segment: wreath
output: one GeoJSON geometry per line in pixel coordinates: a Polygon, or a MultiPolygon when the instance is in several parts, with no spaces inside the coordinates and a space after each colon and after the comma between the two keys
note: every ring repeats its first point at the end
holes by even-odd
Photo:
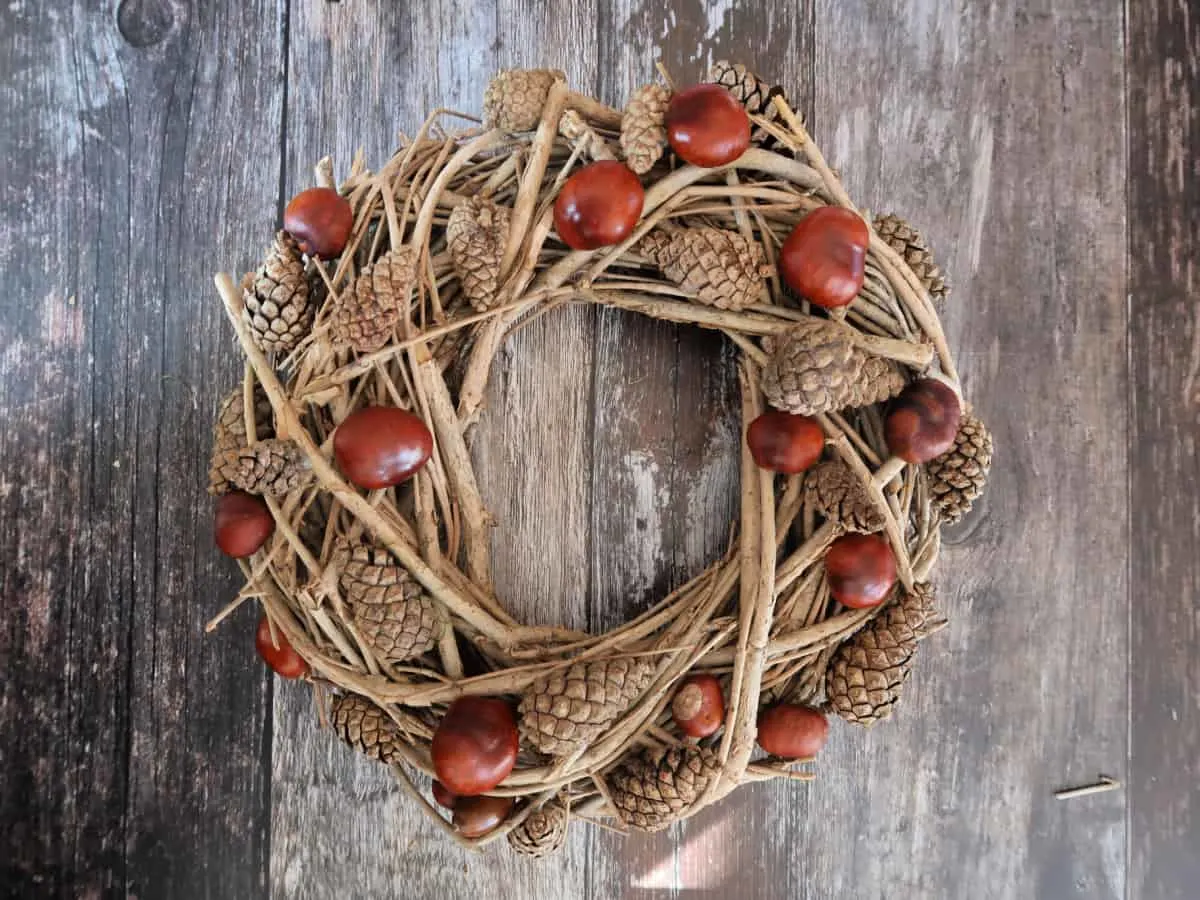
{"type": "Polygon", "coordinates": [[[226,274],[215,279],[247,363],[243,381],[219,406],[210,474],[217,545],[240,563],[247,583],[209,628],[249,597],[261,603],[257,648],[278,674],[311,681],[325,722],[350,746],[390,766],[401,784],[454,840],[474,847],[505,837],[516,851],[537,856],[561,846],[572,819],[649,832],[686,817],[744,783],[779,778],[807,781],[832,719],[868,726],[890,714],[912,669],[917,643],[943,625],[929,584],[943,524],[958,520],[984,488],[993,445],[988,432],[965,404],[936,309],[947,287],[921,235],[897,217],[861,215],[781,92],[739,65],[717,63],[702,84],[676,91],[667,76],[636,91],[622,112],[569,90],[561,71],[517,70],[497,74],[484,96],[484,119],[451,133],[440,110],[375,173],[359,159],[336,187],[328,158],[316,166],[318,185],[295,196],[260,267],[237,284],[226,274]],[[736,345],[744,431],[739,520],[726,555],[634,619],[603,635],[521,624],[506,611],[490,577],[491,520],[471,466],[470,441],[494,358],[506,337],[532,318],[569,303],[591,303],[719,331],[736,345]]]}

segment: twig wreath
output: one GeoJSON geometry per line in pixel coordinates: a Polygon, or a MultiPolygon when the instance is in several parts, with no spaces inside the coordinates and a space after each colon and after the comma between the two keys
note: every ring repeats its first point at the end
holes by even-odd
{"type": "Polygon", "coordinates": [[[961,404],[958,376],[935,309],[946,285],[920,235],[895,216],[861,216],[781,92],[739,65],[718,63],[706,83],[678,92],[667,82],[638,89],[622,113],[569,90],[562,72],[542,70],[503,71],[486,91],[484,124],[447,134],[441,109],[376,173],[356,159],[348,180],[335,187],[328,159],[317,166],[318,186],[296,196],[262,265],[239,284],[221,274],[216,283],[247,361],[244,381],[220,406],[211,470],[218,546],[240,562],[247,585],[209,628],[250,597],[262,604],[257,648],[280,676],[310,679],[323,717],[348,744],[390,766],[401,784],[455,841],[477,847],[505,836],[516,851],[537,856],[558,848],[575,818],[623,831],[663,829],[748,782],[777,778],[805,781],[833,717],[868,725],[889,714],[910,672],[917,643],[942,625],[929,585],[943,523],[959,518],[983,489],[993,447],[984,425],[961,404]],[[592,303],[720,331],[737,345],[744,428],[739,523],[727,555],[642,614],[604,635],[523,625],[506,612],[489,573],[491,521],[472,468],[469,444],[493,361],[505,338],[530,320],[567,303],[592,303]]]}

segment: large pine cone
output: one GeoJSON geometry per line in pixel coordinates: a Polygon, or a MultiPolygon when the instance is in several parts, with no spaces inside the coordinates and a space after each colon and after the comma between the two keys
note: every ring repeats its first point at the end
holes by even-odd
{"type": "Polygon", "coordinates": [[[254,446],[242,447],[235,451],[229,461],[234,468],[230,481],[239,489],[251,493],[280,498],[309,484],[312,479],[311,467],[302,450],[292,441],[272,438],[256,442],[254,446]]]}
{"type": "Polygon", "coordinates": [[[540,808],[534,811],[518,826],[509,832],[507,838],[511,848],[519,854],[535,858],[540,858],[554,853],[564,844],[568,831],[569,818],[567,808],[557,800],[551,800],[540,808]]]}
{"type": "MultiPolygon", "coordinates": [[[[223,494],[231,489],[235,477],[240,471],[240,451],[249,443],[244,412],[243,387],[239,386],[222,399],[214,429],[209,471],[209,493],[215,495],[223,494]]],[[[254,391],[254,412],[256,428],[255,440],[271,436],[273,432],[272,408],[261,386],[256,383],[254,391]]]]}
{"type": "Polygon", "coordinates": [[[692,227],[672,232],[656,229],[647,234],[637,245],[637,250],[656,264],[669,279],[693,295],[698,302],[722,309],[739,310],[758,301],[769,268],[765,266],[761,244],[749,242],[738,232],[710,227],[692,227]]]}
{"type": "Polygon", "coordinates": [[[917,643],[945,623],[935,609],[932,588],[926,584],[916,586],[897,603],[893,603],[872,622],[839,647],[832,658],[826,674],[826,695],[834,710],[846,721],[869,726],[890,715],[910,674],[917,643]]]}
{"type": "Polygon", "coordinates": [[[803,485],[805,497],[823,517],[838,524],[847,531],[862,533],[874,533],[883,529],[885,522],[883,514],[871,499],[864,485],[844,461],[838,459],[832,459],[821,462],[806,472],[803,485]]]}
{"type": "Polygon", "coordinates": [[[646,749],[621,763],[607,778],[608,790],[619,817],[626,825],[644,831],[657,831],[684,817],[720,772],[719,763],[715,753],[707,747],[683,746],[662,750],[646,749]]]}
{"type": "Polygon", "coordinates": [[[400,320],[403,306],[415,279],[416,253],[412,247],[406,245],[398,250],[387,252],[374,263],[366,267],[356,279],[352,288],[341,293],[332,314],[331,329],[334,338],[338,343],[348,344],[361,353],[373,352],[386,344],[400,320]]]}
{"type": "Polygon", "coordinates": [[[640,175],[648,172],[661,157],[667,145],[667,134],[664,123],[665,115],[671,96],[670,90],[662,85],[655,83],[638,88],[631,97],[625,109],[621,122],[620,144],[626,163],[632,171],[640,175]]]}
{"type": "Polygon", "coordinates": [[[993,455],[993,439],[985,424],[974,415],[966,414],[962,419],[953,447],[944,454],[927,462],[932,498],[941,519],[948,524],[955,523],[972,508],[973,503],[983,492],[986,486],[993,455]]]}
{"type": "Polygon", "coordinates": [[[851,327],[838,322],[815,317],[796,324],[779,339],[763,371],[762,389],[771,405],[785,411],[809,416],[850,407],[865,406],[885,400],[899,393],[905,383],[901,369],[893,362],[867,353],[853,344],[851,327]]]}
{"type": "Polygon", "coordinates": [[[418,582],[383,549],[340,541],[332,560],[340,569],[339,584],[351,608],[355,624],[362,636],[384,660],[395,663],[407,661],[430,650],[440,638],[446,625],[442,610],[433,598],[426,594],[418,582]]]}
{"type": "Polygon", "coordinates": [[[476,195],[453,209],[449,215],[446,230],[448,248],[465,297],[477,311],[484,311],[496,305],[501,263],[510,226],[510,210],[482,197],[476,195]]]}
{"type": "Polygon", "coordinates": [[[949,288],[939,267],[936,263],[932,253],[921,234],[903,219],[893,214],[878,216],[874,222],[875,231],[904,259],[934,300],[943,300],[949,293],[949,288]]]}
{"type": "Polygon", "coordinates": [[[557,80],[565,80],[565,73],[559,70],[538,69],[501,70],[492,80],[485,92],[484,105],[484,118],[488,126],[511,132],[531,131],[539,125],[549,90],[557,80]]]}
{"type": "Polygon", "coordinates": [[[242,282],[244,304],[243,318],[259,348],[265,352],[285,353],[293,349],[310,330],[316,307],[300,250],[296,242],[286,232],[280,231],[258,270],[245,276],[242,282]]]}
{"type": "Polygon", "coordinates": [[[399,729],[387,713],[371,701],[357,694],[342,694],[335,697],[331,705],[331,717],[333,729],[345,743],[370,758],[389,764],[398,764],[404,761],[397,747],[403,742],[399,729]]]}
{"type": "Polygon", "coordinates": [[[654,677],[654,665],[643,658],[620,658],[576,663],[566,669],[535,681],[520,702],[521,730],[527,742],[542,752],[551,755],[566,755],[592,742],[638,698],[654,677]]]}

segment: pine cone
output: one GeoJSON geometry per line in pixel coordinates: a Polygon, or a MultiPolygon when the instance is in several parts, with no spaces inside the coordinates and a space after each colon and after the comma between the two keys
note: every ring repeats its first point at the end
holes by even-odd
{"type": "Polygon", "coordinates": [[[942,301],[949,293],[949,288],[928,246],[919,232],[913,228],[903,219],[893,214],[888,214],[875,218],[874,225],[876,232],[887,243],[906,261],[933,299],[942,301]]]}
{"type": "Polygon", "coordinates": [[[510,225],[510,210],[480,196],[475,196],[456,207],[450,213],[446,228],[448,248],[465,296],[476,310],[484,311],[496,304],[501,264],[510,225]]]}
{"type": "Polygon", "coordinates": [[[397,663],[419,656],[434,647],[446,626],[444,615],[438,605],[403,567],[397,565],[386,550],[360,544],[352,546],[343,539],[335,550],[333,561],[340,569],[339,584],[351,608],[355,624],[363,638],[387,661],[397,663]]]}
{"type": "Polygon", "coordinates": [[[339,694],[332,700],[331,715],[333,729],[346,744],[370,758],[390,765],[404,762],[398,748],[402,741],[400,730],[386,712],[368,699],[356,694],[339,694]]]}
{"type": "Polygon", "coordinates": [[[667,135],[664,123],[665,115],[671,96],[670,89],[656,83],[643,86],[634,92],[625,109],[621,122],[620,144],[626,163],[633,172],[640,175],[649,171],[662,155],[667,145],[667,135]]]}
{"type": "Polygon", "coordinates": [[[244,305],[242,316],[259,348],[265,352],[285,353],[293,349],[310,330],[316,307],[298,244],[285,232],[280,230],[258,270],[245,276],[242,282],[244,305]]]}
{"type": "Polygon", "coordinates": [[[983,492],[986,486],[993,453],[993,439],[985,424],[974,415],[964,414],[953,447],[944,454],[927,463],[933,502],[943,522],[953,524],[971,509],[974,502],[983,492]]]}
{"type": "Polygon", "coordinates": [[[560,116],[558,131],[573,147],[581,147],[582,153],[594,160],[615,160],[615,156],[605,140],[586,122],[578,111],[569,108],[560,116]]]}
{"type": "Polygon", "coordinates": [[[744,65],[722,60],[714,63],[708,72],[706,81],[721,85],[730,91],[745,107],[750,114],[761,114],[771,99],[771,88],[758,76],[744,65]]]}
{"type": "Polygon", "coordinates": [[[565,806],[557,800],[551,800],[540,808],[534,811],[518,826],[509,832],[507,838],[511,848],[519,854],[535,858],[541,858],[556,852],[564,844],[568,830],[568,812],[565,806]]]}
{"type": "Polygon", "coordinates": [[[863,533],[874,533],[883,529],[885,523],[883,514],[872,501],[863,483],[841,459],[831,459],[818,464],[805,473],[804,486],[805,498],[828,520],[838,523],[847,531],[863,533]]]}
{"type": "Polygon", "coordinates": [[[312,479],[311,466],[301,449],[292,441],[272,438],[260,441],[251,447],[242,447],[233,453],[229,463],[235,469],[229,480],[239,489],[251,493],[280,498],[309,484],[312,479]]]}
{"type": "Polygon", "coordinates": [[[607,778],[608,789],[618,816],[628,826],[648,832],[657,831],[684,817],[719,773],[720,767],[716,754],[708,747],[683,746],[662,750],[646,749],[622,762],[607,778]]]}
{"type": "Polygon", "coordinates": [[[656,229],[648,233],[637,245],[637,250],[657,265],[670,280],[693,295],[698,302],[722,309],[739,310],[758,301],[765,274],[770,270],[765,266],[761,244],[748,242],[739,232],[709,227],[691,227],[671,232],[656,229]]]}
{"type": "Polygon", "coordinates": [[[348,344],[361,353],[368,353],[379,349],[387,343],[400,319],[402,306],[406,301],[415,278],[416,253],[411,247],[405,246],[400,249],[386,253],[374,263],[366,267],[356,279],[351,289],[341,292],[332,315],[331,328],[334,339],[339,343],[348,344]]]}
{"type": "Polygon", "coordinates": [[[853,344],[851,327],[831,320],[813,318],[797,324],[777,340],[762,376],[762,389],[771,405],[784,411],[811,416],[819,413],[869,405],[889,398],[899,393],[905,383],[903,374],[895,363],[866,353],[853,344]]]}
{"type": "Polygon", "coordinates": [[[566,755],[594,740],[636,700],[653,678],[654,665],[643,658],[618,658],[576,663],[567,669],[536,680],[520,702],[521,730],[527,742],[542,752],[551,755],[566,755]]]}
{"type": "Polygon", "coordinates": [[[538,69],[501,70],[492,80],[485,92],[484,105],[484,118],[488,126],[511,132],[529,131],[538,127],[549,90],[557,80],[565,80],[565,73],[559,70],[538,69]]]}
{"type": "Polygon", "coordinates": [[[868,625],[839,647],[833,656],[826,674],[826,695],[834,710],[845,720],[862,725],[871,725],[889,716],[910,673],[917,643],[945,623],[935,609],[932,588],[928,584],[916,586],[897,603],[893,603],[868,625]]]}
{"type": "MultiPolygon", "coordinates": [[[[213,495],[223,494],[231,489],[233,479],[239,470],[238,453],[248,442],[244,410],[243,389],[240,385],[222,399],[214,431],[209,472],[209,493],[213,495]]],[[[256,384],[254,390],[254,412],[256,424],[256,440],[272,435],[272,408],[261,386],[256,384]]]]}

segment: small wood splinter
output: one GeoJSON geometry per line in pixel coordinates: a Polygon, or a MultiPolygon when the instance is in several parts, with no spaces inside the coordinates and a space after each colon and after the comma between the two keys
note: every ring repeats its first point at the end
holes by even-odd
{"type": "Polygon", "coordinates": [[[1092,784],[1071,788],[1067,788],[1056,791],[1054,795],[1057,799],[1062,800],[1102,793],[1121,788],[1121,782],[1106,775],[1101,775],[1099,781],[1092,784]]]}

